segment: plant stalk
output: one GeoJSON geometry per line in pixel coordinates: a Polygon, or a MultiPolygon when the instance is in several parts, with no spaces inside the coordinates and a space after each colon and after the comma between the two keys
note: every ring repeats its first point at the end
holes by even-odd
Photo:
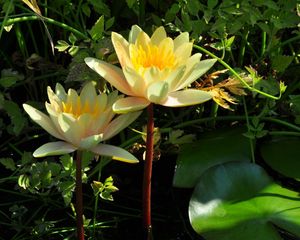
{"type": "Polygon", "coordinates": [[[143,190],[143,217],[145,232],[145,239],[147,240],[151,240],[152,238],[152,233],[151,212],[151,189],[152,167],[153,160],[154,146],[154,142],[153,138],[154,130],[153,106],[152,102],[147,108],[148,117],[147,128],[146,150],[146,156],[144,168],[143,190]]]}
{"type": "Polygon", "coordinates": [[[76,211],[77,231],[77,239],[80,240],[84,240],[84,236],[83,217],[83,208],[82,181],[82,174],[81,157],[82,153],[79,151],[77,151],[76,156],[76,211]]]}

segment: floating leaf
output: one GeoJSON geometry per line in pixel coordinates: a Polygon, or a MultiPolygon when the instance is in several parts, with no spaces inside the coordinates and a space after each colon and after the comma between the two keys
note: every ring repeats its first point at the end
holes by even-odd
{"type": "Polygon", "coordinates": [[[203,173],[209,168],[218,164],[231,161],[251,161],[251,156],[249,140],[241,134],[243,134],[244,130],[239,128],[238,129],[220,130],[209,133],[203,134],[198,141],[190,144],[182,145],[182,150],[178,156],[176,169],[173,181],[173,185],[176,187],[184,187],[189,188],[194,187],[203,173]]]}
{"type": "Polygon", "coordinates": [[[190,220],[193,227],[196,232],[202,235],[208,240],[240,240],[242,235],[242,240],[278,240],[282,239],[274,226],[275,225],[295,235],[300,236],[300,199],[298,193],[284,188],[273,182],[263,169],[256,164],[237,162],[239,163],[227,163],[210,169],[202,175],[195,189],[190,202],[189,211],[190,220]]]}
{"type": "Polygon", "coordinates": [[[284,175],[288,177],[295,178],[300,181],[300,163],[299,159],[300,153],[300,138],[282,138],[276,137],[272,141],[264,142],[260,144],[260,148],[261,154],[265,162],[275,170],[284,175]]]}

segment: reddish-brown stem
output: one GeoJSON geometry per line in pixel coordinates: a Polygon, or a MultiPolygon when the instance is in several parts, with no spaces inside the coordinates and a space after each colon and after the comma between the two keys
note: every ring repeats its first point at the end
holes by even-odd
{"type": "Polygon", "coordinates": [[[76,210],[77,230],[77,239],[80,240],[84,240],[84,236],[83,217],[83,206],[82,187],[82,180],[81,153],[79,150],[76,154],[76,190],[75,188],[76,194],[76,210]]]}
{"type": "Polygon", "coordinates": [[[150,104],[147,109],[148,115],[147,131],[146,148],[146,156],[144,168],[143,190],[143,215],[144,225],[146,233],[146,238],[147,240],[151,240],[152,238],[152,234],[151,213],[151,187],[152,169],[153,155],[154,149],[153,151],[154,145],[153,139],[154,129],[153,107],[153,104],[150,104]]]}

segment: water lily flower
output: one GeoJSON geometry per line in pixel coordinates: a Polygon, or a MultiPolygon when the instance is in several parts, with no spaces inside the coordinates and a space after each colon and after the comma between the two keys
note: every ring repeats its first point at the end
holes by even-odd
{"type": "Polygon", "coordinates": [[[141,112],[135,112],[122,115],[115,117],[115,113],[112,110],[112,106],[115,101],[123,97],[118,95],[117,91],[107,94],[102,93],[98,95],[92,83],[85,84],[79,96],[75,90],[71,89],[66,93],[61,84],[56,84],[55,93],[49,86],[47,90],[49,101],[45,103],[49,116],[27,104],[22,104],[25,110],[33,120],[53,136],[61,140],[61,141],[46,143],[33,152],[34,157],[42,157],[52,155],[58,155],[70,153],[76,150],[88,150],[98,155],[110,156],[114,159],[122,161],[134,163],[138,161],[132,154],[121,148],[107,144],[99,143],[113,137],[130,124],[139,116],[141,112]]]}
{"type": "Polygon", "coordinates": [[[186,89],[189,85],[211,68],[216,61],[215,59],[200,60],[202,54],[198,53],[191,55],[193,43],[189,41],[189,34],[186,32],[182,33],[177,37],[174,40],[167,36],[164,27],[158,27],[150,38],[139,26],[134,25],[129,33],[129,42],[119,34],[114,32],[112,34],[112,42],[117,54],[122,69],[100,60],[89,57],[84,60],[88,66],[99,74],[120,91],[129,96],[129,97],[117,100],[113,106],[113,110],[118,113],[124,113],[143,109],[151,103],[172,107],[178,107],[198,104],[206,101],[212,98],[211,94],[204,91],[193,89],[186,89]]]}

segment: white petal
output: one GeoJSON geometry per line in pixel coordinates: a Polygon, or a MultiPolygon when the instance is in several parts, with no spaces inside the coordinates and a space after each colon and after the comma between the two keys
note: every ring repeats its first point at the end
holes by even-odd
{"type": "Polygon", "coordinates": [[[97,135],[93,135],[83,139],[81,139],[79,146],[80,149],[88,150],[94,147],[100,142],[103,140],[103,134],[99,134],[97,135]]]}
{"type": "Polygon", "coordinates": [[[138,118],[142,112],[143,111],[139,111],[137,112],[127,113],[117,117],[108,125],[103,134],[103,141],[104,141],[111,138],[116,135],[128,126],[138,118]]]}
{"type": "Polygon", "coordinates": [[[176,51],[177,48],[182,45],[188,42],[189,42],[189,34],[188,32],[184,32],[182,33],[174,39],[174,50],[176,51]]]}
{"type": "Polygon", "coordinates": [[[123,71],[128,83],[130,86],[134,96],[144,97],[146,93],[145,92],[145,82],[143,78],[134,70],[132,68],[126,67],[127,68],[123,68],[123,71]]]}
{"type": "Polygon", "coordinates": [[[105,79],[116,88],[123,93],[127,95],[132,95],[132,92],[127,82],[121,69],[115,66],[94,58],[89,57],[84,59],[87,65],[105,79]]]}
{"type": "Polygon", "coordinates": [[[141,110],[149,105],[150,103],[147,99],[143,98],[135,97],[128,97],[120,99],[118,101],[117,100],[113,106],[113,111],[120,114],[125,113],[137,111],[141,110]]]}
{"type": "Polygon", "coordinates": [[[151,84],[157,81],[160,81],[164,79],[161,79],[161,75],[164,75],[160,73],[163,71],[161,71],[156,67],[150,67],[146,69],[144,75],[144,80],[146,88],[151,84]]]}
{"type": "Polygon", "coordinates": [[[96,90],[92,82],[89,82],[86,84],[85,85],[81,91],[80,96],[80,100],[83,105],[86,102],[92,103],[94,102],[97,95],[96,90]]]}
{"type": "Polygon", "coordinates": [[[74,145],[61,141],[57,141],[59,142],[53,142],[47,143],[38,148],[33,154],[33,156],[37,158],[40,157],[50,156],[57,155],[61,155],[69,153],[74,152],[77,148],[73,146],[74,145]]]}
{"type": "Polygon", "coordinates": [[[159,82],[155,82],[150,85],[147,90],[147,97],[149,101],[155,103],[159,103],[165,99],[168,93],[169,89],[168,83],[164,81],[157,81],[159,82]]]}
{"type": "Polygon", "coordinates": [[[60,100],[62,101],[66,101],[67,95],[67,93],[66,93],[64,88],[63,87],[60,83],[57,83],[55,89],[55,93],[60,100]]]}
{"type": "Polygon", "coordinates": [[[62,101],[53,91],[49,85],[47,88],[47,93],[50,104],[53,105],[54,108],[57,109],[61,109],[62,107],[62,101]]]}
{"type": "Polygon", "coordinates": [[[126,67],[125,66],[130,64],[129,51],[129,44],[120,34],[113,32],[112,31],[111,39],[120,63],[122,67],[126,67]]]}
{"type": "Polygon", "coordinates": [[[24,109],[30,117],[30,118],[44,129],[50,134],[55,137],[63,140],[64,139],[63,137],[58,131],[55,127],[51,120],[47,115],[36,109],[27,104],[23,104],[23,107],[24,109]]]}
{"type": "Polygon", "coordinates": [[[139,26],[135,25],[133,25],[129,34],[129,43],[135,44],[133,43],[135,43],[137,38],[139,34],[139,33],[143,31],[139,26]]]}
{"type": "Polygon", "coordinates": [[[93,100],[95,101],[90,102],[91,106],[91,110],[95,112],[98,112],[100,114],[103,112],[109,107],[107,103],[108,103],[108,98],[106,94],[103,93],[99,95],[93,100]]]}
{"type": "Polygon", "coordinates": [[[212,95],[207,92],[199,90],[193,89],[188,89],[186,90],[178,91],[170,93],[165,101],[160,103],[161,105],[171,107],[180,107],[194,105],[202,103],[211,99],[212,95]]]}
{"type": "Polygon", "coordinates": [[[176,49],[174,53],[180,64],[181,64],[187,61],[187,59],[191,56],[192,46],[193,48],[193,43],[189,42],[185,43],[181,45],[176,49]]]}
{"type": "Polygon", "coordinates": [[[167,38],[166,32],[163,26],[162,26],[160,27],[159,27],[156,29],[151,37],[151,41],[153,44],[158,46],[163,39],[167,38]]]}
{"type": "Polygon", "coordinates": [[[184,75],[182,81],[181,79],[181,83],[176,87],[176,90],[178,90],[188,86],[189,85],[205,73],[213,66],[216,61],[216,59],[209,59],[201,61],[199,63],[195,64],[188,74],[184,75]]]}
{"type": "Polygon", "coordinates": [[[171,72],[165,81],[167,82],[169,86],[169,90],[170,92],[175,90],[176,87],[178,83],[182,77],[185,72],[186,66],[181,66],[172,71],[171,72]]]}
{"type": "Polygon", "coordinates": [[[140,32],[138,35],[138,37],[137,37],[135,45],[138,47],[142,47],[143,48],[145,52],[147,52],[150,41],[150,39],[148,35],[144,32],[140,32]]]}
{"type": "Polygon", "coordinates": [[[71,143],[77,146],[79,145],[82,133],[83,132],[82,125],[77,123],[76,119],[70,114],[64,113],[63,113],[58,116],[58,122],[66,140],[71,143]]]}
{"type": "Polygon", "coordinates": [[[137,163],[139,162],[137,158],[127,151],[119,147],[114,146],[106,144],[98,144],[97,146],[89,150],[96,154],[104,156],[108,156],[112,157],[112,159],[121,161],[129,163],[137,163]]]}

